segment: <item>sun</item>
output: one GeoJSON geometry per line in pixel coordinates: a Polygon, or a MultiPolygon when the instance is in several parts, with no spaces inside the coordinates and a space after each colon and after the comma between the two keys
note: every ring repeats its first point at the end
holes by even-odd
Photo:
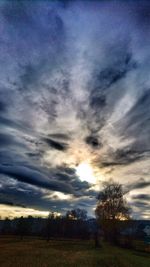
{"type": "Polygon", "coordinates": [[[90,164],[84,162],[80,164],[76,167],[76,173],[79,177],[81,181],[85,181],[89,183],[94,184],[96,181],[96,179],[93,173],[93,170],[91,166],[90,165],[90,164]]]}

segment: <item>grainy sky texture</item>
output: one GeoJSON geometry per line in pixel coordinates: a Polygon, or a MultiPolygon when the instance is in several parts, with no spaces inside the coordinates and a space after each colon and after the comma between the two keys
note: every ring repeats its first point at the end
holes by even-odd
{"type": "Polygon", "coordinates": [[[26,1],[17,1],[0,1],[0,204],[1,216],[7,216],[47,214],[48,211],[55,211],[63,213],[68,209],[72,209],[77,207],[86,209],[92,216],[95,205],[97,193],[102,187],[102,182],[112,178],[122,184],[126,192],[126,198],[132,207],[133,218],[150,219],[150,5],[149,1],[26,1]],[[90,166],[93,173],[93,180],[82,179],[78,173],[78,166],[90,166]]]}

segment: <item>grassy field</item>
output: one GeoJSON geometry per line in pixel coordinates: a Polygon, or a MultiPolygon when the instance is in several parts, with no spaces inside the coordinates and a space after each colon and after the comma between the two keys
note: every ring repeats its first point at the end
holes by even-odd
{"type": "Polygon", "coordinates": [[[31,239],[26,239],[22,241],[15,238],[6,238],[0,237],[0,267],[56,267],[74,266],[78,267],[83,266],[89,267],[87,266],[95,267],[93,266],[108,267],[150,267],[150,254],[146,253],[142,253],[124,249],[113,247],[107,245],[103,245],[102,248],[95,249],[93,243],[88,241],[51,241],[47,242],[43,240],[31,239]]]}

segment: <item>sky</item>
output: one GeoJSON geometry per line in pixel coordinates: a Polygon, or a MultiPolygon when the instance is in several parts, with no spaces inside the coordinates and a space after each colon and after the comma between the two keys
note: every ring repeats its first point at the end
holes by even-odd
{"type": "Polygon", "coordinates": [[[49,211],[55,211],[63,214],[68,210],[76,208],[86,209],[89,215],[94,215],[97,194],[102,188],[103,183],[111,179],[122,184],[125,192],[125,197],[132,209],[132,217],[138,219],[150,219],[150,74],[150,1],[30,1],[15,1],[0,1],[0,213],[1,217],[26,216],[30,214],[34,216],[47,216],[49,211]]]}

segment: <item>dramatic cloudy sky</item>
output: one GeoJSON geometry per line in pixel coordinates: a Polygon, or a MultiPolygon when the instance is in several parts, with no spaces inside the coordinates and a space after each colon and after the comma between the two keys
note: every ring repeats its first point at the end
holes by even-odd
{"type": "Polygon", "coordinates": [[[0,1],[0,204],[1,216],[36,215],[45,215],[51,210],[63,213],[67,210],[78,207],[86,209],[91,215],[95,206],[97,193],[102,187],[102,182],[106,181],[111,178],[121,183],[126,191],[126,198],[131,206],[134,218],[150,218],[150,47],[150,2],[141,1],[23,1],[0,1]],[[84,171],[88,179],[83,177],[84,171]]]}

